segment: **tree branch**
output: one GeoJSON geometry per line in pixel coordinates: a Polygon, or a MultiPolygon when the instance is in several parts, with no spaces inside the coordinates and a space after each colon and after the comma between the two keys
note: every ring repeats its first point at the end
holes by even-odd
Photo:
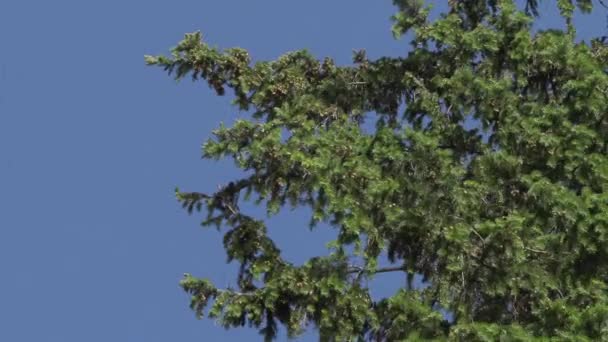
{"type": "Polygon", "coordinates": [[[370,272],[359,266],[351,266],[351,268],[348,272],[349,274],[356,273],[358,277],[363,274],[376,274],[393,272],[402,271],[407,271],[406,265],[402,265],[400,266],[386,267],[377,269],[374,271],[370,272]]]}

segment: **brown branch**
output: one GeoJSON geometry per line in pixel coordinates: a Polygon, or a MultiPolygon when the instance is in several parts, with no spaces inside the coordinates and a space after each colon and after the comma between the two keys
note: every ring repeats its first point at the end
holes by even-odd
{"type": "Polygon", "coordinates": [[[385,273],[399,271],[407,271],[406,267],[403,264],[402,266],[388,267],[378,269],[372,273],[378,274],[379,273],[385,273]]]}
{"type": "Polygon", "coordinates": [[[406,265],[402,265],[400,266],[388,267],[380,268],[370,272],[359,266],[351,266],[351,268],[348,272],[349,274],[356,273],[357,273],[359,277],[360,275],[365,274],[373,274],[386,273],[400,271],[407,271],[406,265]]]}
{"type": "Polygon", "coordinates": [[[524,249],[535,253],[547,254],[551,254],[548,252],[543,250],[539,250],[527,247],[524,247],[524,249]]]}
{"type": "Polygon", "coordinates": [[[475,228],[471,227],[472,232],[481,240],[483,246],[485,246],[485,243],[486,241],[481,235],[475,228]]]}

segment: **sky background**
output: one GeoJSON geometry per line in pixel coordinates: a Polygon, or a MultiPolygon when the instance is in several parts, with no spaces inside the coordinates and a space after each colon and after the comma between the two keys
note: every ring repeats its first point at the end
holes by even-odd
{"type": "MultiPolygon", "coordinates": [[[[331,56],[340,64],[350,63],[353,49],[365,48],[372,59],[383,55],[404,56],[408,50],[407,40],[392,39],[389,18],[394,11],[390,1],[336,0],[283,1],[279,0],[163,1],[1,0],[0,13],[0,341],[92,341],[229,341],[262,340],[253,328],[225,330],[209,320],[197,321],[188,307],[189,298],[177,285],[184,272],[211,278],[219,287],[234,284],[236,266],[227,266],[219,232],[199,227],[200,216],[188,216],[175,200],[173,188],[209,192],[239,175],[231,161],[217,162],[201,160],[201,145],[222,121],[228,124],[247,115],[230,106],[230,97],[216,97],[205,83],[175,82],[160,69],[144,66],[143,54],[164,54],[188,32],[201,30],[207,43],[224,48],[239,46],[248,50],[255,61],[273,59],[288,51],[306,48],[318,57],[331,56]]],[[[287,259],[299,264],[313,255],[325,254],[325,243],[335,235],[327,226],[309,232],[307,211],[283,212],[269,221],[269,228],[287,259]]],[[[594,15],[576,18],[581,38],[605,34],[606,11],[600,8],[594,15]]],[[[385,274],[374,281],[374,295],[388,295],[404,283],[402,277],[385,274]]],[[[552,1],[543,1],[541,27],[556,27],[562,24],[552,9],[552,1]]],[[[316,341],[316,333],[310,330],[300,341],[316,341]]],[[[279,340],[287,339],[282,331],[279,340]]]]}

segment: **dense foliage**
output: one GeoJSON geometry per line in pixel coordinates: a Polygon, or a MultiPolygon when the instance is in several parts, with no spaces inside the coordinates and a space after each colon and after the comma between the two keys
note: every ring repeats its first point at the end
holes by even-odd
{"type": "Polygon", "coordinates": [[[398,9],[392,30],[397,37],[412,31],[411,52],[405,57],[385,57],[370,61],[363,50],[355,53],[352,66],[338,66],[329,58],[320,61],[303,50],[286,54],[274,61],[252,63],[246,51],[237,48],[220,51],[202,42],[200,33],[187,34],[169,56],[145,56],[148,64],[160,66],[177,78],[203,79],[220,95],[231,88],[238,109],[252,112],[252,119],[236,121],[232,127],[219,127],[204,147],[205,158],[232,158],[249,176],[235,180],[212,194],[177,191],[177,197],[190,212],[203,210],[208,214],[204,224],[225,228],[224,245],[229,261],[239,262],[238,289],[219,289],[207,280],[188,275],[180,283],[191,296],[191,306],[199,316],[215,317],[226,327],[253,325],[268,339],[274,339],[279,324],[286,326],[289,336],[296,336],[309,326],[318,328],[322,340],[547,341],[596,341],[608,336],[608,99],[608,51],[602,39],[577,42],[573,11],[593,11],[591,0],[557,0],[566,30],[532,31],[538,12],[536,1],[519,4],[509,0],[450,0],[449,10],[436,20],[428,20],[429,6],[418,0],[393,0],[398,9]],[[312,208],[311,225],[324,221],[340,232],[326,255],[313,258],[299,266],[282,259],[280,249],[267,234],[264,220],[241,212],[238,199],[252,195],[273,215],[288,206],[312,208]],[[409,280],[394,296],[374,301],[365,280],[383,272],[403,272],[409,280]],[[429,285],[421,289],[412,285],[413,274],[420,274],[429,285]],[[390,265],[379,265],[380,255],[388,255],[390,265]],[[375,130],[365,129],[366,121],[375,120],[375,130]]]}

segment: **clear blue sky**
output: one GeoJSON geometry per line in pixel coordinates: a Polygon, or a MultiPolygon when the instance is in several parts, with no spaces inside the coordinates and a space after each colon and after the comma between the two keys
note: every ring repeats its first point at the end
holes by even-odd
{"type": "MultiPolygon", "coordinates": [[[[1,0],[0,15],[0,341],[69,341],[240,341],[261,339],[254,330],[246,328],[226,331],[209,320],[197,321],[188,307],[188,296],[177,286],[183,272],[210,277],[220,286],[234,283],[235,267],[226,265],[219,232],[198,227],[199,217],[189,217],[179,206],[172,193],[175,186],[188,190],[209,191],[239,175],[230,162],[213,162],[200,159],[200,145],[221,121],[228,124],[241,115],[229,105],[230,97],[217,98],[203,83],[175,83],[158,68],[144,67],[143,54],[163,54],[187,33],[200,29],[213,46],[247,48],[255,60],[275,58],[286,51],[307,48],[318,57],[332,56],[340,63],[349,63],[353,49],[366,48],[370,57],[405,55],[408,43],[391,38],[389,16],[394,12],[390,1],[336,0],[283,1],[279,0],[163,1],[1,0]]],[[[326,227],[309,233],[306,212],[284,213],[269,221],[270,229],[288,259],[298,263],[310,256],[325,253],[324,243],[334,235],[326,227]]],[[[605,13],[599,10],[596,15],[579,20],[581,36],[604,34],[605,13]]],[[[375,281],[377,294],[390,294],[403,280],[389,275],[375,281]]],[[[542,25],[556,25],[560,22],[546,15],[542,25]]],[[[317,335],[310,331],[301,341],[314,341],[317,335]]]]}

